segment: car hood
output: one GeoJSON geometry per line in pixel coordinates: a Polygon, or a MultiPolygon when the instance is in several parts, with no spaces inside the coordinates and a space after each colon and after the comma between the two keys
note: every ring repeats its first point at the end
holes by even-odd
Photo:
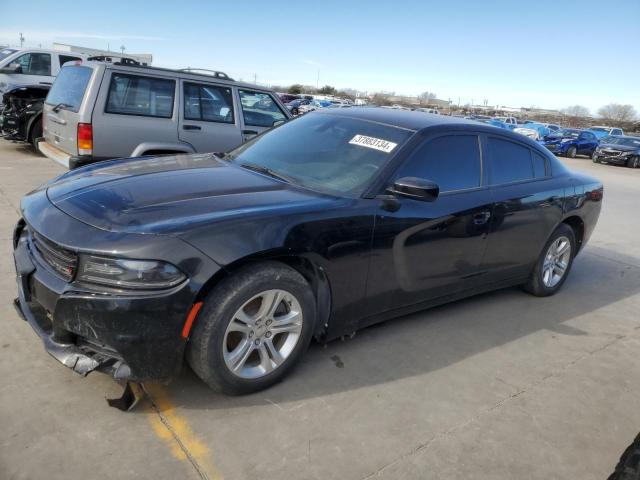
{"type": "Polygon", "coordinates": [[[615,144],[601,143],[598,147],[602,150],[612,150],[624,152],[628,152],[638,150],[640,150],[640,147],[629,146],[627,145],[615,144]]]}
{"type": "Polygon", "coordinates": [[[286,215],[295,212],[325,209],[339,199],[297,187],[219,160],[213,154],[140,158],[105,162],[71,172],[44,186],[49,200],[59,209],[82,222],[100,229],[116,232],[166,234],[180,234],[202,225],[226,219],[248,218],[267,215],[286,215]]]}

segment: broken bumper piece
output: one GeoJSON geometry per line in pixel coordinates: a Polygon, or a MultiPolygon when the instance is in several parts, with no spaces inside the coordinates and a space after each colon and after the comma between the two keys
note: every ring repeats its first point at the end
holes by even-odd
{"type": "Polygon", "coordinates": [[[95,370],[112,375],[116,379],[126,380],[132,376],[129,366],[121,359],[115,356],[111,356],[92,348],[89,343],[80,345],[57,342],[51,333],[47,331],[42,321],[38,319],[24,298],[15,298],[14,306],[21,317],[27,321],[43,342],[45,349],[51,356],[64,365],[79,374],[85,376],[95,370]]]}

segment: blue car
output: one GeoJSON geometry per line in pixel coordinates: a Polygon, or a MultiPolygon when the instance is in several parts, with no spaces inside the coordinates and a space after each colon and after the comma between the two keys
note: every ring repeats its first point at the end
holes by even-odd
{"type": "Polygon", "coordinates": [[[592,126],[587,130],[595,134],[598,139],[601,139],[608,136],[623,136],[624,134],[623,130],[619,128],[610,127],[604,126],[592,126]]]}
{"type": "Polygon", "coordinates": [[[577,129],[564,129],[559,132],[550,134],[541,143],[548,149],[557,155],[564,155],[570,158],[574,158],[578,155],[586,155],[591,156],[597,147],[599,143],[598,139],[594,133],[590,131],[577,129]]]}

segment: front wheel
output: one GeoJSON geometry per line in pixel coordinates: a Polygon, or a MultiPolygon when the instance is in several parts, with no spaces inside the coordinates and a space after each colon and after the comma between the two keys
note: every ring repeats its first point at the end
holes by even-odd
{"type": "Polygon", "coordinates": [[[635,157],[631,157],[627,162],[627,167],[634,168],[640,168],[640,157],[638,156],[633,156],[635,157]]]}
{"type": "Polygon", "coordinates": [[[576,147],[572,146],[567,150],[566,156],[569,158],[575,158],[577,153],[577,151],[576,147]]]}
{"type": "Polygon", "coordinates": [[[576,243],[574,231],[571,227],[565,224],[561,224],[553,233],[545,245],[534,267],[529,280],[523,286],[524,290],[536,296],[544,297],[555,294],[561,287],[565,281],[571,268],[576,251],[576,243]]]}
{"type": "Polygon", "coordinates": [[[29,141],[32,145],[36,152],[38,151],[37,144],[37,139],[42,137],[43,131],[42,120],[43,119],[39,118],[32,127],[30,136],[29,141]]]}
{"type": "Polygon", "coordinates": [[[594,151],[592,154],[592,159],[593,163],[600,163],[597,153],[594,151]]]}
{"type": "Polygon", "coordinates": [[[206,296],[203,307],[197,317],[192,336],[187,348],[187,359],[194,372],[213,389],[230,394],[246,394],[264,389],[283,379],[300,359],[308,346],[313,334],[315,319],[315,300],[307,281],[296,271],[279,262],[267,262],[245,267],[223,280],[206,296]]]}

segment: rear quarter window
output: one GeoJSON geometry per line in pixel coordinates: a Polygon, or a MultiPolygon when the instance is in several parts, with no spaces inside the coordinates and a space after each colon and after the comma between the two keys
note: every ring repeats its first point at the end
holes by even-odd
{"type": "Polygon", "coordinates": [[[534,178],[534,173],[531,153],[530,149],[517,143],[501,139],[495,137],[491,137],[488,142],[489,146],[489,159],[491,184],[496,185],[527,180],[534,178]]]}
{"type": "Polygon", "coordinates": [[[46,104],[51,105],[57,105],[64,104],[64,108],[74,112],[78,112],[86,91],[87,86],[93,72],[90,67],[78,66],[71,66],[62,68],[55,80],[51,89],[46,99],[46,104]]]}
{"type": "Polygon", "coordinates": [[[172,80],[118,73],[112,73],[105,112],[108,113],[166,118],[172,118],[175,92],[175,81],[172,80]]]}

